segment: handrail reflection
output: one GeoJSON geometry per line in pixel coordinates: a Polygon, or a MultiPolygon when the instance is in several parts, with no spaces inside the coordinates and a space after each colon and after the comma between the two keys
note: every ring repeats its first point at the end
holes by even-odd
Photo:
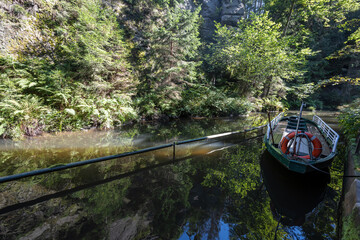
{"type": "MultiPolygon", "coordinates": [[[[40,203],[46,201],[56,198],[64,197],[65,196],[79,191],[94,187],[127,177],[146,171],[172,164],[180,162],[191,158],[204,156],[202,155],[198,155],[190,154],[189,156],[185,156],[180,158],[174,159],[146,167],[141,168],[136,170],[121,174],[105,179],[86,184],[69,189],[60,191],[52,194],[45,195],[35,199],[7,206],[1,209],[0,210],[0,215],[4,214],[40,203]]],[[[236,143],[240,143],[259,138],[264,135],[260,135],[238,141],[236,143]]],[[[209,154],[214,153],[214,149],[208,153],[209,154]]]]}

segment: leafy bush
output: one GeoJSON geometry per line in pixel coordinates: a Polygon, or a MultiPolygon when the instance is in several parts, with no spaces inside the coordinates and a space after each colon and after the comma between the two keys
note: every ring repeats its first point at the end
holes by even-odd
{"type": "Polygon", "coordinates": [[[23,134],[31,136],[39,134],[43,131],[54,131],[73,130],[91,127],[99,127],[103,129],[107,129],[118,126],[127,121],[133,120],[137,118],[137,113],[133,106],[131,96],[120,91],[114,91],[100,98],[96,88],[76,82],[72,82],[65,78],[62,71],[56,70],[49,70],[47,65],[43,64],[42,61],[32,64],[22,64],[11,59],[7,58],[0,58],[3,68],[1,69],[0,94],[0,116],[1,120],[0,129],[0,137],[20,138],[23,134]]]}
{"type": "Polygon", "coordinates": [[[266,98],[262,100],[263,104],[262,105],[261,111],[278,111],[285,110],[285,108],[282,103],[278,98],[266,98]]]}
{"type": "Polygon", "coordinates": [[[310,54],[310,49],[303,49],[303,51],[296,51],[291,47],[292,39],[288,37],[283,37],[281,31],[281,25],[274,22],[269,17],[267,11],[263,14],[259,15],[254,14],[248,19],[244,19],[239,21],[237,28],[230,28],[219,23],[216,24],[215,38],[215,42],[210,49],[212,53],[205,58],[208,64],[222,73],[230,79],[229,84],[233,83],[232,88],[236,89],[241,96],[245,96],[250,95],[261,98],[265,98],[271,95],[279,96],[280,95],[277,91],[281,91],[284,89],[274,89],[279,85],[283,86],[283,80],[289,80],[301,77],[303,68],[306,61],[305,56],[310,54]]]}
{"type": "Polygon", "coordinates": [[[342,110],[342,112],[339,117],[339,121],[345,135],[349,138],[355,137],[359,132],[360,128],[360,98],[359,98],[346,108],[342,110]]]}
{"type": "Polygon", "coordinates": [[[252,109],[251,105],[246,99],[237,97],[230,97],[225,94],[222,90],[213,88],[213,89],[208,88],[203,86],[200,86],[196,88],[191,88],[184,91],[182,95],[183,99],[179,107],[181,110],[182,115],[211,117],[214,116],[224,116],[245,114],[252,109]]]}
{"type": "Polygon", "coordinates": [[[131,98],[136,92],[137,81],[134,79],[128,59],[130,46],[123,39],[123,33],[119,26],[116,14],[110,7],[97,0],[87,1],[59,1],[55,4],[47,2],[40,6],[41,10],[27,21],[19,22],[24,31],[12,39],[9,50],[13,57],[5,56],[0,56],[0,107],[0,117],[2,121],[0,128],[0,136],[20,138],[22,134],[35,135],[43,131],[54,131],[73,130],[88,127],[112,128],[137,117],[131,98]]]}
{"type": "Polygon", "coordinates": [[[137,108],[138,108],[140,113],[143,117],[158,118],[165,115],[170,117],[191,116],[212,117],[238,115],[245,114],[253,109],[252,105],[245,98],[233,97],[227,96],[225,92],[219,89],[205,87],[205,86],[198,85],[196,86],[190,87],[183,91],[180,100],[164,98],[155,91],[135,100],[137,108]]]}

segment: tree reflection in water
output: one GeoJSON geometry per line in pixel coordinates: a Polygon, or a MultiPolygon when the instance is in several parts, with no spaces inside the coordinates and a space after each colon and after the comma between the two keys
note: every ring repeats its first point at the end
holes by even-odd
{"type": "MultiPolygon", "coordinates": [[[[278,221],[276,213],[283,216],[292,211],[291,206],[297,206],[296,211],[283,220],[277,232],[277,239],[305,238],[310,239],[335,239],[336,211],[341,183],[339,179],[333,177],[329,185],[323,178],[292,180],[293,176],[288,176],[276,164],[263,149],[262,137],[240,143],[242,136],[236,136],[214,143],[203,144],[200,151],[192,147],[178,149],[176,162],[172,161],[172,153],[168,151],[159,151],[114,161],[110,161],[33,178],[29,181],[19,181],[0,186],[0,212],[7,207],[16,206],[9,212],[0,214],[0,239],[16,239],[20,237],[32,237],[64,239],[190,239],[274,239],[278,221]],[[299,205],[307,202],[306,195],[313,202],[320,202],[306,205],[299,205]],[[222,146],[234,146],[222,151],[222,146]],[[293,197],[299,202],[290,204],[293,197]],[[299,224],[306,220],[301,226],[287,226],[299,224]]],[[[200,126],[196,125],[182,133],[202,130],[200,126]]],[[[160,136],[162,138],[169,134],[178,134],[180,130],[172,129],[168,133],[160,136]]],[[[340,169],[341,161],[335,159],[333,166],[340,169]]],[[[92,156],[100,153],[88,151],[84,156],[92,156]]],[[[80,159],[79,154],[74,154],[72,161],[80,159]]],[[[39,156],[40,162],[46,158],[39,156]]]]}
{"type": "Polygon", "coordinates": [[[301,226],[305,221],[305,215],[313,210],[324,198],[327,185],[330,181],[330,175],[319,172],[314,172],[306,174],[299,174],[289,171],[283,167],[266,151],[263,155],[261,162],[262,174],[267,190],[271,199],[271,209],[276,219],[282,218],[279,220],[283,225],[294,226],[301,226]]]}

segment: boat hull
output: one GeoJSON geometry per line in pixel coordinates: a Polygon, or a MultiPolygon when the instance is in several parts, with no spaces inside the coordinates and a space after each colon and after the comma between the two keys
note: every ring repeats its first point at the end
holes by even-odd
{"type": "Polygon", "coordinates": [[[280,149],[269,143],[269,142],[265,135],[264,141],[266,146],[266,147],[270,154],[286,168],[291,171],[292,171],[303,174],[308,172],[317,171],[326,168],[330,166],[335,155],[336,154],[332,153],[328,156],[320,160],[314,161],[310,163],[301,162],[297,160],[293,160],[288,158],[287,155],[282,153],[280,149]]]}

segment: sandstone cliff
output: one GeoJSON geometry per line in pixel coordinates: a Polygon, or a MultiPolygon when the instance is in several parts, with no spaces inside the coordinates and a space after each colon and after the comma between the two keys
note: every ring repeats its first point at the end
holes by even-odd
{"type": "Polygon", "coordinates": [[[204,39],[209,40],[211,39],[214,31],[214,21],[219,22],[226,25],[235,26],[240,19],[245,16],[245,10],[244,5],[241,0],[203,0],[201,7],[202,7],[201,14],[204,20],[201,31],[201,34],[204,39]]]}

